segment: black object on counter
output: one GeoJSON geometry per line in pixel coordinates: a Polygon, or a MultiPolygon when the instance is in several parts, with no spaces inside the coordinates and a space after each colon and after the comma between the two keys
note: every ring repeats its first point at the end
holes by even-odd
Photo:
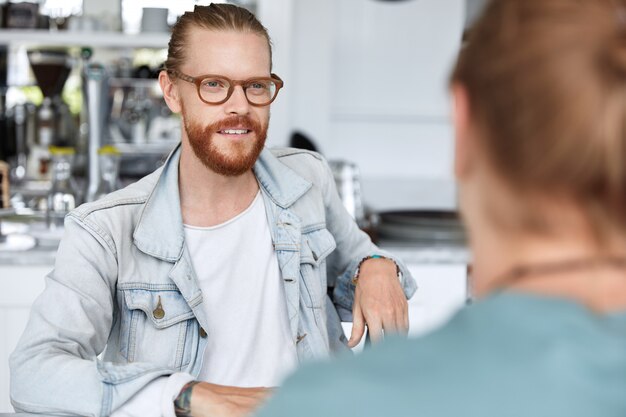
{"type": "Polygon", "coordinates": [[[290,147],[318,152],[319,152],[318,148],[310,138],[303,133],[298,131],[294,131],[291,136],[289,144],[290,147]]]}
{"type": "Polygon", "coordinates": [[[430,210],[400,210],[377,213],[378,221],[376,228],[378,237],[382,240],[390,240],[400,242],[434,245],[446,245],[461,246],[465,244],[466,238],[464,229],[456,211],[430,210]]]}

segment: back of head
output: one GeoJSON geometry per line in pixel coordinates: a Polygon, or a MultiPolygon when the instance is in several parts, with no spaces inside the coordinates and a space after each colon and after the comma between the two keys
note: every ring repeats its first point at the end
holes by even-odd
{"type": "Polygon", "coordinates": [[[186,43],[188,31],[192,28],[199,28],[216,31],[234,31],[246,33],[254,33],[264,37],[267,41],[271,60],[271,42],[267,30],[253,14],[245,8],[230,4],[212,3],[207,6],[195,6],[193,12],[186,12],[179,18],[173,27],[171,36],[168,47],[168,56],[164,66],[170,70],[179,70],[184,60],[187,53],[202,52],[200,51],[186,51],[186,43]]]}
{"type": "Polygon", "coordinates": [[[597,235],[617,227],[626,233],[626,8],[622,0],[493,0],[470,33],[452,76],[452,82],[463,85],[468,93],[472,119],[481,131],[480,140],[494,171],[513,189],[524,195],[560,196],[574,202],[581,208],[597,235]]]}

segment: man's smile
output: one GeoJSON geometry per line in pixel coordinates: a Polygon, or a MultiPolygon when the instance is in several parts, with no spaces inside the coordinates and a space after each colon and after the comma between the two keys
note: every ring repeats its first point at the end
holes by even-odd
{"type": "Polygon", "coordinates": [[[220,130],[217,132],[221,134],[232,135],[242,135],[247,134],[251,132],[251,130],[247,129],[226,129],[222,130],[220,130]]]}

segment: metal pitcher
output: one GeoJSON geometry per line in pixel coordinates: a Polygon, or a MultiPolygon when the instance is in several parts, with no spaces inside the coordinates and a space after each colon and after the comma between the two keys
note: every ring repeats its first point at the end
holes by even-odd
{"type": "Polygon", "coordinates": [[[338,193],[342,201],[344,206],[348,212],[360,226],[364,224],[365,220],[365,214],[362,200],[360,174],[359,170],[356,164],[345,160],[330,160],[329,164],[332,170],[338,193]]]}

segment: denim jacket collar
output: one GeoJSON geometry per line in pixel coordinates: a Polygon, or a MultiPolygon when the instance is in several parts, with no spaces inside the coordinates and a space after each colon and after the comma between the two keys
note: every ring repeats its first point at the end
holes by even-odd
{"type": "MultiPolygon", "coordinates": [[[[184,233],[179,193],[179,165],[181,148],[179,144],[172,152],[165,163],[156,185],[149,196],[133,236],[135,244],[142,252],[166,261],[175,262],[182,257],[184,246],[184,233]],[[162,238],[167,235],[167,239],[162,238]]],[[[256,163],[253,170],[261,186],[275,204],[284,209],[289,207],[311,188],[312,184],[283,164],[265,148],[256,163]]]]}
{"type": "Polygon", "coordinates": [[[293,204],[306,192],[311,188],[312,184],[279,161],[268,149],[264,149],[256,163],[253,170],[259,182],[264,189],[275,204],[284,209],[288,208],[293,204]]]}

